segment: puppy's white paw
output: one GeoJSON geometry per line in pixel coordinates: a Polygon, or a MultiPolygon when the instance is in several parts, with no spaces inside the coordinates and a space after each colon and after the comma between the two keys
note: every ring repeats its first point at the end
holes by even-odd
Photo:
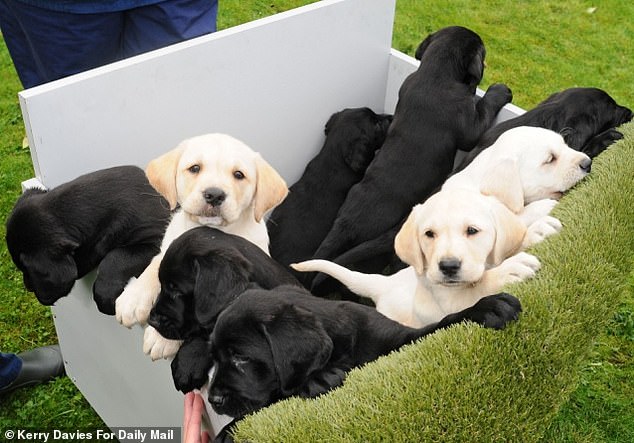
{"type": "Polygon", "coordinates": [[[167,359],[172,358],[175,356],[183,342],[180,340],[172,340],[164,338],[156,329],[149,325],[145,330],[144,334],[143,351],[145,354],[150,356],[153,361],[160,359],[167,359]]]}
{"type": "Polygon", "coordinates": [[[120,296],[116,299],[115,306],[115,314],[117,321],[126,327],[130,328],[137,323],[142,325],[146,324],[153,305],[154,296],[149,289],[148,291],[139,279],[132,278],[129,282],[120,296]]]}
{"type": "Polygon", "coordinates": [[[562,228],[561,222],[557,219],[551,216],[544,216],[530,225],[527,230],[523,240],[522,247],[525,248],[536,244],[542,241],[546,238],[559,232],[562,228]]]}
{"type": "Polygon", "coordinates": [[[533,277],[540,267],[540,263],[537,257],[527,253],[521,252],[504,260],[495,270],[501,274],[499,276],[503,285],[518,282],[533,277]]]}
{"type": "Polygon", "coordinates": [[[542,199],[530,203],[524,207],[522,211],[519,215],[523,222],[528,226],[529,226],[538,220],[544,217],[549,215],[552,210],[558,203],[558,201],[553,199],[542,199]]]}

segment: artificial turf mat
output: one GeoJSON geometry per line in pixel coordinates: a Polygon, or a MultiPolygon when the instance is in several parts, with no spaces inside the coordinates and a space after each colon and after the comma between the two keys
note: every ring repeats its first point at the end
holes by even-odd
{"type": "Polygon", "coordinates": [[[535,278],[506,288],[522,301],[524,311],[519,320],[502,331],[488,330],[472,324],[461,324],[430,336],[350,373],[344,385],[317,399],[308,400],[293,398],[278,403],[242,420],[233,434],[237,441],[266,442],[348,442],[371,441],[409,442],[440,441],[527,442],[540,440],[555,415],[577,385],[580,369],[587,360],[594,341],[612,316],[631,276],[634,262],[634,123],[621,127],[625,137],[595,159],[591,174],[563,197],[553,213],[564,225],[562,232],[531,249],[543,265],[535,278]]]}

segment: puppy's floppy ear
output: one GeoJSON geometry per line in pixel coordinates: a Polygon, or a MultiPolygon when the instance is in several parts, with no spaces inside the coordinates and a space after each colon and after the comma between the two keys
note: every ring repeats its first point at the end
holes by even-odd
{"type": "Polygon", "coordinates": [[[344,153],[343,157],[345,162],[354,173],[362,174],[370,164],[374,156],[374,150],[369,147],[370,141],[366,139],[343,147],[344,153]]]}
{"type": "Polygon", "coordinates": [[[415,52],[415,58],[420,61],[422,57],[423,54],[431,42],[434,37],[435,34],[432,33],[427,36],[421,43],[418,47],[415,52]]]}
{"type": "Polygon", "coordinates": [[[309,310],[290,304],[281,307],[271,320],[262,325],[264,335],[270,347],[275,370],[279,378],[282,392],[286,395],[291,395],[306,382],[311,375],[325,366],[329,360],[333,349],[333,343],[320,321],[309,310]]]}
{"type": "Polygon", "coordinates": [[[276,170],[257,153],[256,160],[257,176],[254,211],[256,221],[260,222],[266,212],[280,204],[288,194],[288,188],[286,183],[276,170]]]}
{"type": "Polygon", "coordinates": [[[480,192],[485,195],[495,197],[515,213],[519,213],[524,208],[524,193],[518,166],[515,160],[507,158],[493,165],[485,175],[480,186],[480,192]]]}
{"type": "Polygon", "coordinates": [[[425,261],[418,237],[417,213],[419,212],[420,205],[416,205],[413,209],[405,222],[395,237],[394,246],[397,256],[405,263],[413,267],[418,275],[422,275],[425,267],[425,261]]]}
{"type": "Polygon", "coordinates": [[[559,134],[566,140],[570,135],[574,133],[575,129],[573,127],[567,126],[559,130],[559,134]]]}
{"type": "Polygon", "coordinates": [[[193,263],[196,279],[194,289],[194,304],[196,317],[200,324],[207,327],[212,326],[220,313],[241,293],[248,288],[251,264],[237,252],[232,252],[223,255],[219,254],[196,258],[193,263]]]}
{"type": "Polygon", "coordinates": [[[66,255],[58,259],[52,260],[44,253],[29,257],[22,253],[20,259],[25,267],[34,271],[40,275],[48,275],[49,283],[61,284],[78,279],[78,270],[75,262],[71,255],[66,255]]]}
{"type": "Polygon", "coordinates": [[[491,210],[496,231],[496,236],[494,246],[487,260],[490,264],[497,265],[517,251],[521,245],[527,229],[524,223],[518,215],[510,211],[508,207],[498,201],[492,201],[491,210]]]}
{"type": "Polygon", "coordinates": [[[474,55],[469,62],[467,69],[467,76],[466,83],[475,86],[479,84],[482,79],[484,71],[484,63],[485,51],[484,47],[479,47],[476,51],[474,55]]]}
{"type": "Polygon", "coordinates": [[[566,144],[573,149],[577,150],[581,150],[581,149],[591,134],[589,131],[584,134],[578,128],[590,128],[593,126],[590,118],[577,118],[575,122],[570,122],[572,126],[568,126],[561,129],[559,133],[563,138],[566,144]]]}
{"type": "Polygon", "coordinates": [[[27,289],[34,292],[41,304],[50,305],[60,298],[68,295],[78,277],[78,268],[71,254],[76,247],[71,241],[63,248],[68,250],[59,256],[51,256],[47,250],[34,255],[20,254],[19,258],[22,264],[28,271],[24,274],[25,278],[25,285],[29,281],[27,289]]]}
{"type": "Polygon", "coordinates": [[[151,161],[146,168],[146,175],[150,183],[160,194],[164,196],[169,203],[171,209],[177,208],[177,198],[176,179],[177,167],[184,148],[180,146],[172,150],[151,161]]]}
{"type": "Polygon", "coordinates": [[[336,123],[339,118],[340,113],[339,112],[331,115],[324,127],[324,133],[327,137],[328,136],[332,128],[336,123]]]}

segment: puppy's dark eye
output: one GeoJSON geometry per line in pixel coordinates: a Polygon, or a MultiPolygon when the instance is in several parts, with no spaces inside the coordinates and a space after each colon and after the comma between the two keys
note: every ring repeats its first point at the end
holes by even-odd
{"type": "Polygon", "coordinates": [[[172,282],[167,282],[165,286],[168,294],[173,300],[181,295],[179,290],[177,286],[172,282]]]}
{"type": "Polygon", "coordinates": [[[476,228],[472,226],[469,226],[466,231],[466,233],[468,236],[472,236],[480,232],[479,229],[476,228]]]}
{"type": "Polygon", "coordinates": [[[231,359],[232,365],[241,372],[245,372],[245,367],[250,361],[249,357],[238,355],[234,355],[231,359]]]}
{"type": "Polygon", "coordinates": [[[196,164],[191,166],[187,169],[193,174],[198,174],[200,171],[200,165],[196,164]]]}
{"type": "Polygon", "coordinates": [[[553,154],[550,154],[546,159],[544,162],[544,164],[551,164],[557,161],[557,157],[553,154]]]}
{"type": "Polygon", "coordinates": [[[435,233],[431,230],[426,230],[428,231],[425,231],[424,235],[429,238],[433,239],[435,237],[435,233]]]}
{"type": "Polygon", "coordinates": [[[242,171],[238,170],[235,170],[233,174],[234,178],[235,178],[238,180],[243,180],[245,177],[244,173],[242,171]]]}

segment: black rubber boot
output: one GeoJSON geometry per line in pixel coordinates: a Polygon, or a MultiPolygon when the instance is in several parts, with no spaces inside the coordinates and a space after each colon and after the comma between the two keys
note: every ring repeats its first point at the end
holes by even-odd
{"type": "Polygon", "coordinates": [[[62,357],[59,345],[51,345],[37,348],[20,353],[18,356],[22,361],[22,367],[16,379],[8,385],[0,389],[0,397],[18,388],[34,385],[49,381],[54,378],[64,375],[65,371],[62,357]]]}

